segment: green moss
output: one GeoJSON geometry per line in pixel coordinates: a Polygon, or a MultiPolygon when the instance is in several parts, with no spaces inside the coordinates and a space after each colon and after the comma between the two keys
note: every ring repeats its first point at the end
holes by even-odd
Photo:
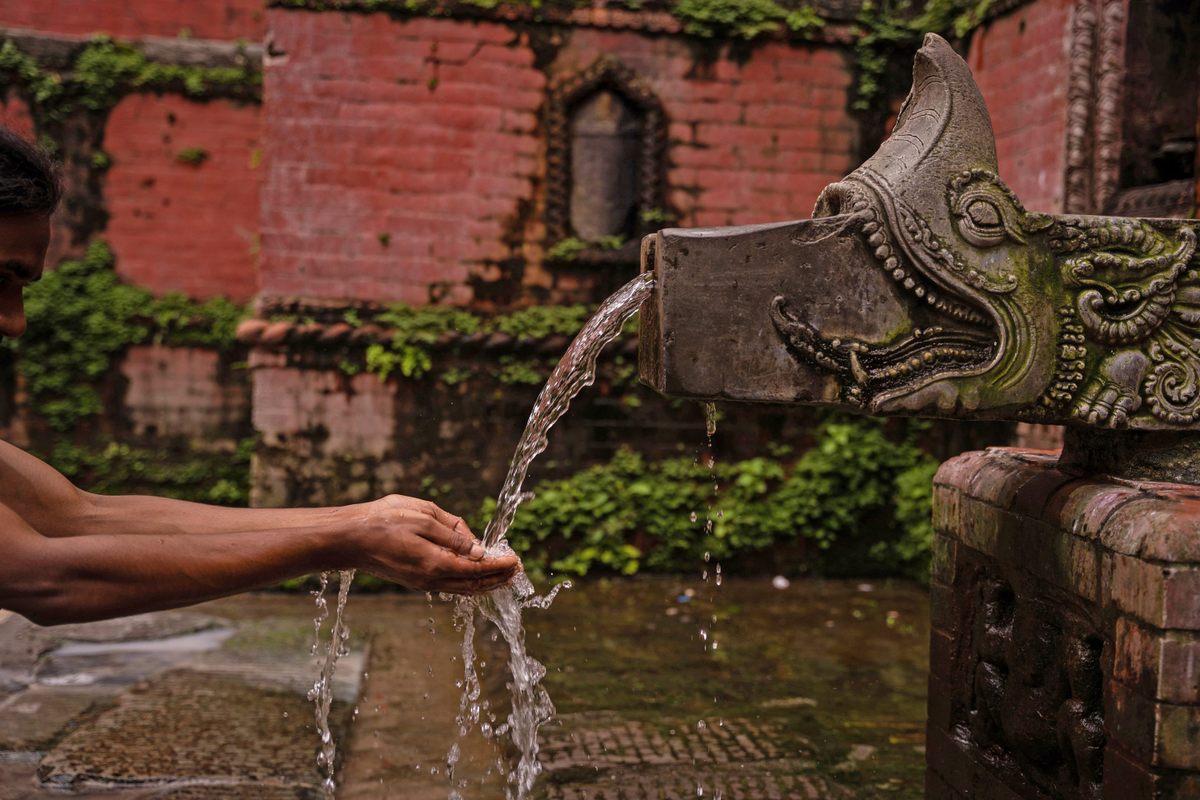
{"type": "Polygon", "coordinates": [[[182,149],[176,153],[176,160],[180,163],[198,167],[208,160],[209,154],[206,149],[199,147],[188,147],[182,149]]]}

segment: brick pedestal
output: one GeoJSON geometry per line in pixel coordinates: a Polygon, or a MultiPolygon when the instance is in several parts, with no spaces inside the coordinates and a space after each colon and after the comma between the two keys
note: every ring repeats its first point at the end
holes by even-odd
{"type": "Polygon", "coordinates": [[[949,460],[936,475],[934,502],[935,542],[926,796],[929,800],[990,799],[1139,800],[1200,798],[1200,487],[1123,481],[1060,471],[1056,452],[993,448],[949,460]]]}

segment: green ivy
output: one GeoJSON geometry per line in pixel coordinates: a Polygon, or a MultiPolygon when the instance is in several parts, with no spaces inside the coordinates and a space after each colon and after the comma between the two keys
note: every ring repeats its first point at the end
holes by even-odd
{"type": "Polygon", "coordinates": [[[104,35],[96,35],[77,55],[68,69],[61,71],[46,69],[9,39],[0,44],[0,78],[23,87],[31,100],[34,117],[42,122],[59,122],[76,110],[104,112],[112,108],[126,94],[142,91],[178,91],[194,99],[226,94],[257,99],[261,92],[261,71],[250,67],[207,67],[166,64],[150,61],[141,50],[129,44],[117,42],[104,35]]]}
{"type": "MultiPolygon", "coordinates": [[[[915,444],[916,424],[900,442],[888,437],[876,419],[831,420],[818,427],[816,445],[791,462],[764,457],[706,468],[689,459],[670,459],[652,464],[630,450],[621,450],[611,461],[534,487],[534,496],[519,511],[509,532],[510,543],[524,556],[528,570],[582,575],[598,569],[627,575],[642,571],[676,572],[696,569],[705,553],[735,568],[741,562],[761,561],[780,546],[804,544],[808,562],[828,572],[925,576],[932,534],[929,499],[935,462],[915,444]]],[[[479,528],[495,509],[490,499],[480,511],[479,528]]]]}
{"type": "Polygon", "coordinates": [[[858,76],[853,107],[861,112],[870,109],[879,101],[885,89],[884,78],[889,71],[908,63],[928,31],[962,39],[986,18],[993,0],[930,0],[914,3],[910,0],[865,0],[856,21],[857,35],[854,46],[858,76]]]}
{"type": "Polygon", "coordinates": [[[175,293],[156,300],[147,290],[123,283],[114,271],[115,257],[104,241],[93,242],[82,259],[65,261],[24,292],[28,329],[22,339],[5,344],[18,353],[18,364],[33,410],[53,428],[60,431],[71,430],[80,420],[99,414],[103,404],[97,386],[110,369],[113,361],[131,345],[148,342],[225,348],[233,345],[235,328],[246,311],[222,298],[199,304],[175,293]]]}
{"type": "Polygon", "coordinates": [[[535,339],[555,335],[573,336],[580,330],[592,312],[586,305],[563,305],[561,306],[535,306],[496,317],[488,323],[487,328],[515,337],[535,339]]]}
{"type": "Polygon", "coordinates": [[[448,333],[472,334],[480,330],[480,318],[460,309],[434,306],[418,307],[394,304],[375,318],[377,323],[393,330],[393,334],[389,344],[371,344],[366,353],[367,370],[379,375],[381,380],[386,380],[394,371],[408,378],[420,378],[432,369],[431,346],[448,333]]]}
{"type": "Polygon", "coordinates": [[[82,488],[102,494],[152,493],[159,496],[228,506],[246,506],[249,500],[250,462],[254,447],[254,439],[244,439],[234,452],[198,453],[190,450],[186,455],[155,449],[140,448],[106,440],[86,447],[63,441],[57,443],[47,458],[48,462],[82,488]]]}
{"type": "Polygon", "coordinates": [[[704,38],[735,38],[749,41],[763,34],[775,32],[785,28],[795,33],[811,35],[826,23],[816,10],[807,4],[791,11],[773,0],[680,0],[671,6],[672,13],[683,22],[685,33],[704,38]]]}
{"type": "MultiPolygon", "coordinates": [[[[583,305],[537,306],[490,318],[486,318],[461,309],[434,306],[414,307],[402,304],[392,304],[371,321],[392,331],[389,341],[369,345],[365,353],[365,370],[385,380],[396,374],[410,379],[422,379],[434,369],[434,347],[446,334],[502,333],[521,340],[538,339],[553,335],[574,336],[588,319],[592,309],[583,305]]],[[[549,373],[550,365],[539,359],[519,359],[505,355],[494,370],[495,376],[505,384],[541,383],[549,373]]],[[[449,384],[461,383],[475,373],[460,367],[444,371],[438,376],[449,384]]],[[[357,362],[347,358],[343,363],[342,371],[352,374],[359,370],[357,362]]],[[[357,313],[347,312],[346,321],[358,328],[364,321],[357,313]]]]}

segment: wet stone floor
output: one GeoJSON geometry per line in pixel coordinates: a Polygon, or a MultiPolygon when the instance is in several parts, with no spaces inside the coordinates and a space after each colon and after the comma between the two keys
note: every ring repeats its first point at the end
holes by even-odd
{"type": "MultiPolygon", "coordinates": [[[[540,735],[543,776],[535,795],[540,800],[651,800],[704,797],[731,800],[921,797],[928,607],[925,591],[911,584],[800,581],[776,590],[767,579],[727,579],[723,583],[654,579],[579,582],[548,610],[527,612],[530,652],[549,666],[546,682],[560,713],[540,735]]],[[[180,611],[81,626],[39,629],[12,615],[0,621],[0,800],[73,797],[193,800],[320,798],[312,708],[304,696],[313,679],[311,599],[300,595],[250,595],[180,611]]],[[[444,757],[457,738],[461,635],[452,627],[449,604],[419,595],[352,595],[348,609],[353,649],[338,671],[334,723],[340,750],[339,799],[445,800],[450,790],[444,757]]],[[[466,781],[465,800],[496,800],[504,795],[497,762],[508,763],[500,741],[466,736],[456,778],[466,781]]],[[[506,714],[504,658],[487,630],[478,639],[485,698],[500,719],[506,714]]]]}

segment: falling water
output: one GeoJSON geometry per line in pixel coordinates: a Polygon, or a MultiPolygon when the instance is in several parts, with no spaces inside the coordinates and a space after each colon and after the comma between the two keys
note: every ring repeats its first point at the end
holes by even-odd
{"type": "MultiPolygon", "coordinates": [[[[507,735],[519,753],[517,767],[508,773],[507,800],[526,800],[542,767],[538,761],[537,730],[554,715],[554,705],[541,683],[546,668],[526,653],[522,609],[548,607],[559,590],[570,585],[563,582],[544,597],[537,596],[530,581],[522,574],[510,585],[479,598],[457,598],[456,616],[464,629],[462,656],[464,667],[463,692],[458,719],[460,737],[477,725],[485,737],[507,735]],[[477,612],[495,625],[510,649],[510,687],[512,708],[506,721],[494,727],[492,717],[482,717],[486,709],[479,701],[480,686],[475,664],[474,638],[477,612]]],[[[594,383],[597,358],[604,347],[615,338],[653,289],[653,276],[644,273],[611,296],[581,330],[549,378],[537,400],[517,446],[493,516],[484,533],[484,542],[492,556],[511,552],[504,537],[520,504],[529,497],[521,489],[532,461],[547,448],[549,431],[567,410],[572,399],[585,387],[594,383]]],[[[453,771],[461,750],[456,742],[447,757],[453,787],[449,800],[462,800],[465,780],[454,781],[453,771]]]]}
{"type": "MultiPolygon", "coordinates": [[[[315,716],[319,739],[319,749],[317,755],[317,765],[323,776],[323,789],[326,800],[333,800],[335,793],[335,765],[336,747],[329,724],[334,688],[333,679],[338,660],[347,653],[348,628],[344,620],[344,613],[355,571],[344,570],[339,572],[339,582],[337,603],[325,648],[321,672],[308,693],[308,700],[315,702],[315,716]]],[[[329,572],[321,572],[319,589],[313,592],[318,612],[314,620],[315,636],[312,652],[318,654],[322,624],[329,614],[325,593],[329,582],[329,572]]]]}

